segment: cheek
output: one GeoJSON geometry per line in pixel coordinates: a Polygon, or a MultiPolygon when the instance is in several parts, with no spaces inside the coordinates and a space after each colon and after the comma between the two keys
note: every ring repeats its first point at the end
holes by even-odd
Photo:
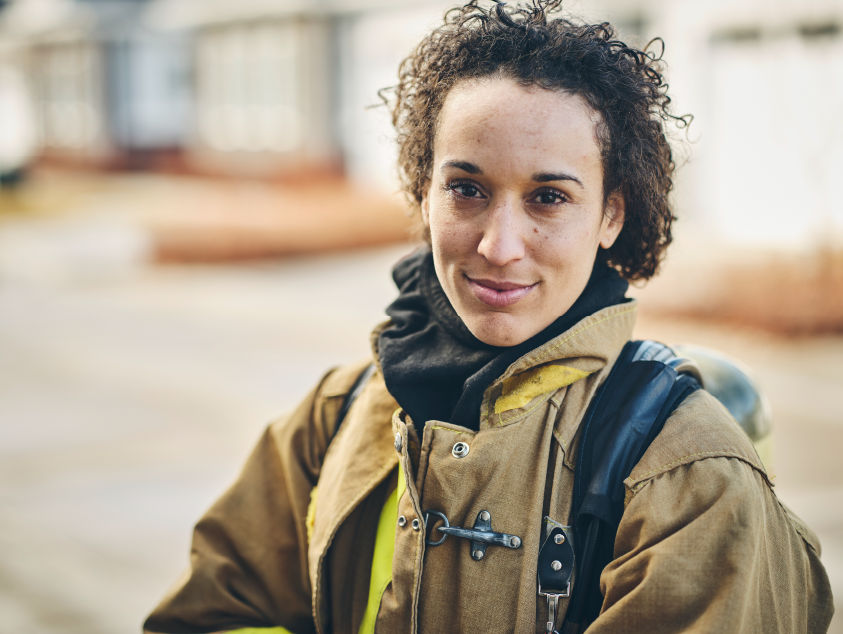
{"type": "Polygon", "coordinates": [[[533,244],[537,253],[541,253],[547,259],[577,263],[582,260],[584,264],[591,264],[587,262],[596,251],[599,235],[599,226],[594,226],[590,223],[567,223],[563,226],[547,230],[537,228],[533,230],[533,244]]]}
{"type": "Polygon", "coordinates": [[[432,248],[436,251],[451,253],[463,252],[472,248],[475,232],[470,223],[462,221],[447,213],[438,213],[435,209],[430,217],[429,229],[432,248]]]}

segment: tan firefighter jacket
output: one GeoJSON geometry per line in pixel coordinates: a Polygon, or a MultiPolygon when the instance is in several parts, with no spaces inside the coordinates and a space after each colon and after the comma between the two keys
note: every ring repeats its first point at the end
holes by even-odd
{"type": "MultiPolygon", "coordinates": [[[[370,379],[335,435],[336,414],[363,365],[331,371],[291,415],[269,426],[236,482],[195,526],[190,573],[155,610],[145,626],[152,632],[200,632],[279,625],[293,632],[358,632],[369,596],[374,538],[385,501],[402,477],[405,482],[395,512],[392,569],[377,612],[376,632],[544,632],[547,601],[537,595],[536,567],[544,516],[567,525],[574,477],[578,425],[593,394],[631,334],[636,305],[632,302],[603,309],[517,361],[485,392],[478,432],[437,421],[427,421],[422,439],[387,392],[379,372],[370,379]],[[493,530],[520,536],[519,549],[489,546],[483,559],[473,560],[468,541],[451,536],[438,546],[426,545],[425,511],[444,513],[452,525],[471,526],[480,511],[488,511],[493,530]]],[[[748,632],[789,634],[826,631],[833,609],[828,579],[820,562],[818,540],[779,500],[750,442],[718,402],[700,390],[679,406],[626,481],[626,508],[616,536],[614,558],[599,578],[606,601],[588,632],[748,632]]],[[[560,619],[568,606],[564,598],[559,603],[560,619]]]]}

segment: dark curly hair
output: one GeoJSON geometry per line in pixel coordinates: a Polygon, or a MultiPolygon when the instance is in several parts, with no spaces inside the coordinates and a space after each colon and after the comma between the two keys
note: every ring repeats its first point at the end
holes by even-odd
{"type": "Polygon", "coordinates": [[[548,19],[548,14],[560,9],[563,0],[534,0],[529,4],[509,8],[503,1],[483,7],[478,0],[472,0],[467,5],[447,11],[443,24],[428,34],[399,66],[399,84],[387,90],[394,92],[392,100],[380,93],[390,107],[399,147],[399,171],[402,185],[415,208],[419,207],[431,179],[434,135],[439,114],[448,91],[461,80],[497,75],[510,77],[522,84],[570,92],[582,96],[601,117],[596,130],[602,158],[604,178],[604,200],[613,192],[621,192],[625,202],[625,220],[622,232],[605,257],[628,281],[652,278],[672,238],[671,227],[674,217],[668,197],[675,165],[665,131],[665,123],[671,121],[685,128],[692,117],[671,115],[661,56],[631,47],[616,39],[613,27],[609,23],[581,24],[562,17],[548,19]]]}

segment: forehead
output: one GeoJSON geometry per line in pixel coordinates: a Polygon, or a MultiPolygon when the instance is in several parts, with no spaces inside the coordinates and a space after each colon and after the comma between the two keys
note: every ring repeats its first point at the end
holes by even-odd
{"type": "Polygon", "coordinates": [[[535,163],[560,162],[575,162],[591,168],[601,165],[597,131],[600,115],[590,107],[582,96],[566,91],[521,84],[510,78],[490,77],[460,81],[451,89],[445,99],[437,122],[434,139],[434,154],[438,159],[467,159],[471,157],[451,155],[467,153],[482,160],[510,163],[513,168],[527,164],[531,167],[546,167],[535,163]]]}

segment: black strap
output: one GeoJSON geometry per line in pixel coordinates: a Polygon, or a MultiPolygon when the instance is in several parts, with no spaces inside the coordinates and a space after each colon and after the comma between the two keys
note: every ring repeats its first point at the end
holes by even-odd
{"type": "Polygon", "coordinates": [[[565,531],[564,527],[557,526],[552,529],[543,542],[539,552],[538,576],[539,586],[539,594],[545,594],[555,593],[561,596],[569,596],[571,582],[575,561],[574,550],[569,536],[565,531]]]}
{"type": "Polygon", "coordinates": [[[679,360],[669,347],[650,341],[633,341],[626,344],[607,378],[592,400],[583,422],[577,459],[571,517],[576,531],[575,548],[576,578],[565,620],[565,632],[579,632],[590,624],[599,613],[603,598],[599,588],[599,577],[602,570],[612,560],[615,537],[624,507],[624,481],[661,429],[672,411],[691,393],[701,386],[692,375],[677,373],[679,360]]]}
{"type": "Polygon", "coordinates": [[[371,363],[364,368],[355,380],[345,398],[338,413],[334,431],[335,435],[345,418],[353,403],[362,391],[365,384],[375,371],[375,364],[371,363]]]}

